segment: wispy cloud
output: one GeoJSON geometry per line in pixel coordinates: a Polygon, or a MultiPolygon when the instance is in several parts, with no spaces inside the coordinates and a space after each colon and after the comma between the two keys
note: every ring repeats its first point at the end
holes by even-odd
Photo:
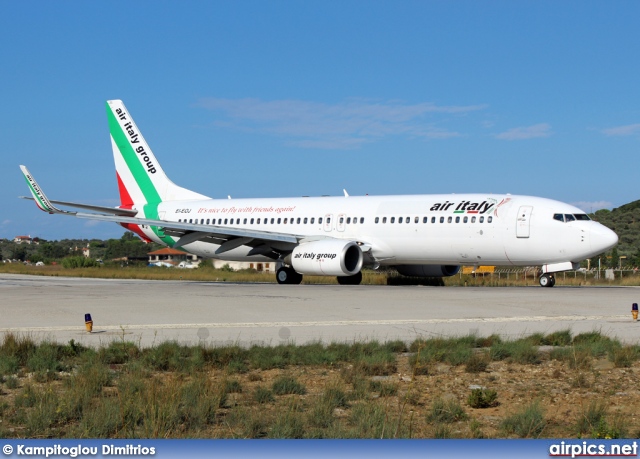
{"type": "Polygon", "coordinates": [[[227,118],[213,122],[216,126],[256,132],[262,132],[286,138],[288,144],[307,148],[352,149],[360,147],[364,143],[371,142],[389,136],[403,136],[412,138],[443,139],[463,136],[463,134],[436,125],[443,115],[461,115],[484,109],[486,105],[450,106],[441,106],[430,103],[410,104],[395,101],[381,102],[374,102],[362,100],[349,100],[335,104],[328,104],[299,100],[284,100],[266,101],[251,98],[233,99],[206,98],[199,101],[197,105],[214,111],[223,112],[227,118]]]}
{"type": "Polygon", "coordinates": [[[6,219],[2,221],[1,225],[4,226],[12,223],[12,221],[8,219],[6,219]]]}
{"type": "Polygon", "coordinates": [[[511,129],[496,135],[495,138],[502,140],[523,140],[535,138],[549,137],[551,134],[551,127],[547,122],[525,127],[519,127],[511,129]]]}
{"type": "Polygon", "coordinates": [[[603,129],[601,132],[608,136],[627,136],[636,134],[640,134],[640,124],[630,124],[632,125],[627,125],[603,129]]]}
{"type": "Polygon", "coordinates": [[[600,201],[581,201],[570,203],[573,205],[589,213],[594,212],[601,209],[607,209],[613,207],[613,203],[608,201],[602,200],[600,201]]]}

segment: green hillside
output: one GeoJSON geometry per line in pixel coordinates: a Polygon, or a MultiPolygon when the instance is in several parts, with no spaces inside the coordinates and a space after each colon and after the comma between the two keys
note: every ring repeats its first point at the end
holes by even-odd
{"type": "MultiPolygon", "coordinates": [[[[622,257],[622,265],[627,267],[634,266],[640,266],[640,199],[611,210],[603,209],[589,215],[590,217],[615,231],[619,238],[619,242],[618,246],[606,254],[607,260],[606,264],[613,267],[618,267],[622,257]]],[[[592,258],[592,266],[596,266],[598,257],[592,258]]],[[[605,264],[604,257],[601,257],[601,264],[605,264]]]]}

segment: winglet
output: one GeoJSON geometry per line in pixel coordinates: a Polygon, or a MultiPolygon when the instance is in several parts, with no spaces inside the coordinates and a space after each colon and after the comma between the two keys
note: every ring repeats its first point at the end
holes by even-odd
{"type": "Polygon", "coordinates": [[[24,165],[20,165],[20,168],[24,176],[37,206],[42,210],[51,214],[61,213],[62,214],[73,214],[73,212],[64,211],[57,208],[51,203],[28,170],[24,165]]]}

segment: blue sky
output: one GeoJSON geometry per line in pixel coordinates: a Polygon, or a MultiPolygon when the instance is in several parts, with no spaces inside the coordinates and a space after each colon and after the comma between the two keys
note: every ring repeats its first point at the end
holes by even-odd
{"type": "Polygon", "coordinates": [[[107,99],[122,99],[172,181],[213,197],[255,197],[341,194],[344,187],[351,195],[486,192],[536,195],[578,204],[587,211],[615,207],[640,198],[636,185],[640,139],[640,43],[638,2],[546,1],[343,1],[5,2],[0,20],[2,157],[3,185],[0,189],[0,237],[31,235],[48,239],[121,237],[120,226],[46,215],[16,196],[29,193],[17,165],[26,164],[50,198],[116,206],[118,196],[104,104],[107,99]]]}

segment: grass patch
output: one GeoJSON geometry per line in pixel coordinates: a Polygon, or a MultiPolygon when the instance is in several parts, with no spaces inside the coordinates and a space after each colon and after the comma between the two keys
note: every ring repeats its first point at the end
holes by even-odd
{"type": "Polygon", "coordinates": [[[468,417],[460,403],[457,399],[453,398],[441,399],[443,398],[436,398],[432,403],[430,411],[427,416],[427,421],[431,423],[451,423],[466,420],[468,417]]]}
{"type": "Polygon", "coordinates": [[[521,438],[539,438],[546,427],[547,422],[544,416],[544,412],[539,402],[535,401],[513,414],[505,418],[500,424],[500,428],[508,435],[515,435],[521,438]]]}
{"type": "Polygon", "coordinates": [[[253,394],[253,398],[257,403],[262,404],[270,403],[275,401],[273,393],[270,389],[262,386],[255,387],[253,394]]]}
{"type": "Polygon", "coordinates": [[[306,389],[304,385],[297,381],[294,377],[288,376],[280,376],[274,381],[272,387],[273,394],[280,395],[295,394],[302,395],[306,394],[306,389]]]}

